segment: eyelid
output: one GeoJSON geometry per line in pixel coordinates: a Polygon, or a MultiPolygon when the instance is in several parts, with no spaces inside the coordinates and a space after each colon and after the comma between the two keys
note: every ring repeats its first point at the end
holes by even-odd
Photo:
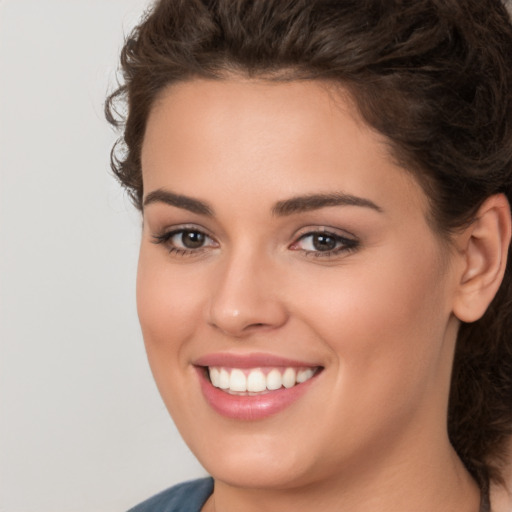
{"type": "Polygon", "coordinates": [[[301,251],[306,256],[311,256],[321,258],[326,258],[338,256],[357,250],[360,245],[359,239],[353,234],[343,230],[341,235],[340,229],[323,226],[313,226],[302,229],[295,235],[295,241],[288,247],[292,250],[301,251]],[[322,235],[330,237],[334,239],[336,243],[336,247],[325,251],[317,250],[305,249],[298,247],[299,243],[304,240],[315,235],[322,235]]]}
{"type": "Polygon", "coordinates": [[[164,228],[160,232],[151,235],[152,243],[165,245],[170,253],[174,253],[181,256],[199,254],[211,247],[217,247],[218,243],[213,236],[209,232],[209,231],[201,226],[190,224],[185,224],[164,228]],[[210,243],[197,248],[190,248],[171,245],[171,241],[174,236],[187,231],[192,232],[199,233],[203,235],[213,243],[210,243]]]}
{"type": "Polygon", "coordinates": [[[209,229],[201,225],[192,223],[185,223],[183,224],[169,225],[159,228],[155,228],[150,236],[153,238],[162,238],[166,236],[178,233],[184,231],[192,231],[201,233],[215,240],[215,236],[211,233],[209,229]]]}
{"type": "MultiPolygon", "coordinates": [[[[359,239],[354,235],[348,231],[326,226],[310,226],[299,229],[294,236],[294,240],[288,247],[288,249],[302,253],[306,256],[322,257],[326,258],[338,256],[357,250],[360,245],[359,239]],[[323,250],[319,249],[308,249],[300,247],[301,242],[308,238],[316,235],[323,235],[334,239],[335,243],[335,248],[323,250]]],[[[195,224],[184,224],[165,228],[158,233],[152,235],[152,243],[164,245],[170,253],[181,256],[202,254],[209,249],[219,247],[219,244],[213,235],[209,233],[209,230],[195,224]],[[192,232],[199,233],[205,236],[205,244],[195,248],[188,247],[172,243],[172,238],[187,231],[192,232]]]]}
{"type": "Polygon", "coordinates": [[[303,236],[313,234],[328,234],[346,239],[352,239],[357,240],[358,238],[356,235],[345,229],[339,229],[341,228],[325,225],[309,225],[311,226],[306,226],[299,229],[293,235],[296,240],[303,236]]]}

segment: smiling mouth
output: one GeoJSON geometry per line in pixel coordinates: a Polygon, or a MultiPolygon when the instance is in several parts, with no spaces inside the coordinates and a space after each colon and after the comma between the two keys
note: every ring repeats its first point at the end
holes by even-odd
{"type": "Polygon", "coordinates": [[[279,413],[290,407],[297,402],[312,389],[325,367],[307,362],[294,360],[270,354],[261,353],[245,354],[219,353],[206,355],[195,360],[193,364],[199,377],[199,383],[206,402],[215,412],[228,419],[239,421],[259,421],[279,413]]]}
{"type": "Polygon", "coordinates": [[[235,368],[212,366],[204,367],[206,375],[213,386],[229,394],[247,396],[251,396],[264,394],[284,388],[289,389],[304,383],[314,377],[323,368],[319,367],[302,367],[304,368],[285,367],[235,368]]]}

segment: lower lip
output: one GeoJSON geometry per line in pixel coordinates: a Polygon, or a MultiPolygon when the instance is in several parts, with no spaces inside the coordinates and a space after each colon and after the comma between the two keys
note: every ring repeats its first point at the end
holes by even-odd
{"type": "Polygon", "coordinates": [[[214,387],[206,376],[204,367],[195,367],[198,373],[203,394],[209,404],[217,413],[228,418],[240,420],[251,421],[263,419],[278,413],[291,405],[306,393],[320,372],[318,372],[310,379],[305,382],[296,385],[291,388],[281,388],[278,390],[256,395],[233,395],[214,387]]]}

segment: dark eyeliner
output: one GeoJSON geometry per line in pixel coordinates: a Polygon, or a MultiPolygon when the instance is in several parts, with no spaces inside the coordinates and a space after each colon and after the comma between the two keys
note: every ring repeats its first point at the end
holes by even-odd
{"type": "Polygon", "coordinates": [[[170,238],[176,234],[178,232],[174,231],[172,232],[168,232],[157,235],[152,233],[151,238],[152,238],[151,243],[156,244],[162,244],[168,242],[170,238]]]}
{"type": "Polygon", "coordinates": [[[198,227],[184,225],[158,234],[152,234],[151,237],[152,238],[151,242],[158,245],[160,244],[165,246],[169,254],[172,254],[178,256],[192,256],[201,254],[211,246],[205,245],[196,248],[180,247],[172,244],[171,241],[174,236],[187,233],[195,233],[203,235],[207,239],[212,240],[214,239],[202,229],[196,228],[198,227]]]}
{"type": "Polygon", "coordinates": [[[322,235],[330,237],[334,239],[336,243],[341,245],[339,247],[329,250],[324,251],[318,250],[296,249],[304,253],[305,257],[322,258],[328,258],[343,254],[347,254],[356,251],[360,246],[360,241],[355,238],[350,238],[340,235],[328,230],[317,229],[319,230],[310,231],[301,235],[294,244],[295,244],[308,237],[318,235],[322,235]]]}

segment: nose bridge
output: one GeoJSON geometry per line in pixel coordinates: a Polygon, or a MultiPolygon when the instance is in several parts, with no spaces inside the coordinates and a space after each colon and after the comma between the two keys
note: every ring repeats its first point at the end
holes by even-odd
{"type": "Polygon", "coordinates": [[[209,310],[209,323],[227,334],[237,337],[242,336],[257,329],[278,327],[286,321],[286,311],[284,303],[280,300],[275,278],[277,270],[275,260],[259,248],[248,245],[231,250],[219,263],[214,287],[211,291],[211,296],[209,310]]]}

